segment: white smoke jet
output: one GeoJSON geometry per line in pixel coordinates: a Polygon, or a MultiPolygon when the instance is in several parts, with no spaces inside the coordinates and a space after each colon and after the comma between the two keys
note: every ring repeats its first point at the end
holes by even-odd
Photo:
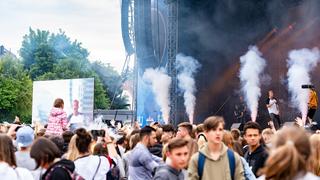
{"type": "Polygon", "coordinates": [[[143,79],[146,81],[151,83],[152,90],[156,98],[156,101],[160,107],[160,111],[162,112],[163,118],[166,124],[168,123],[170,110],[170,98],[169,93],[171,82],[171,77],[166,74],[164,69],[156,69],[148,68],[150,69],[146,69],[143,75],[143,79]]]}
{"type": "Polygon", "coordinates": [[[305,125],[308,109],[309,93],[308,89],[302,89],[300,85],[307,84],[311,84],[310,72],[316,67],[320,56],[318,48],[310,49],[305,48],[298,50],[293,50],[289,52],[289,59],[287,60],[288,68],[289,68],[287,73],[288,79],[288,85],[289,91],[291,95],[291,100],[294,106],[299,109],[302,115],[302,119],[305,125]]]}
{"type": "Polygon", "coordinates": [[[195,81],[193,76],[196,72],[201,66],[197,60],[190,56],[184,56],[186,55],[180,53],[176,56],[177,68],[179,72],[177,77],[178,81],[178,87],[183,91],[184,95],[184,103],[189,119],[190,123],[193,124],[193,120],[195,103],[196,99],[194,94],[196,91],[195,81]]]}
{"type": "Polygon", "coordinates": [[[256,46],[251,46],[246,54],[240,57],[240,61],[241,65],[240,70],[240,78],[242,90],[243,91],[246,102],[251,112],[251,117],[252,121],[256,121],[258,106],[258,100],[261,95],[260,84],[260,78],[259,78],[264,69],[266,65],[265,59],[261,58],[262,54],[261,53],[256,46]]]}

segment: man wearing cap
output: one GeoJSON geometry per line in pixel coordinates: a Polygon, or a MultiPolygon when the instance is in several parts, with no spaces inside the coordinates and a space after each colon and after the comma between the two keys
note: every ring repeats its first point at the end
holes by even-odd
{"type": "Polygon", "coordinates": [[[15,153],[16,158],[17,166],[20,167],[26,168],[30,170],[34,170],[36,166],[35,160],[30,157],[30,148],[33,142],[34,138],[34,132],[32,128],[28,126],[24,126],[24,127],[19,128],[16,134],[16,140],[18,147],[18,151],[16,152],[15,153]]]}

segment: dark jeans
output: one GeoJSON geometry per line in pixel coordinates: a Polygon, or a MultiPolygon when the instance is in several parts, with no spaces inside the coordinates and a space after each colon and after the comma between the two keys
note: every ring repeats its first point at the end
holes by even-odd
{"type": "Polygon", "coordinates": [[[280,116],[273,113],[271,113],[269,114],[271,119],[273,122],[275,129],[277,130],[281,127],[282,123],[280,119],[280,116]]]}
{"type": "Polygon", "coordinates": [[[310,108],[309,107],[307,117],[310,117],[308,118],[313,119],[314,115],[315,115],[316,109],[310,108]]]}

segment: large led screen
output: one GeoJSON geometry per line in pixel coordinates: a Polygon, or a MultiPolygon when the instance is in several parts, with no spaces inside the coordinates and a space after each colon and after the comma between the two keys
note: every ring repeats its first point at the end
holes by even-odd
{"type": "Polygon", "coordinates": [[[64,110],[69,118],[71,117],[76,108],[83,118],[84,124],[88,125],[89,123],[93,122],[93,114],[94,92],[94,78],[86,78],[84,79],[72,79],[60,80],[38,81],[33,81],[33,90],[32,113],[32,124],[39,123],[43,125],[47,123],[50,111],[52,109],[55,99],[59,98],[63,99],[64,103],[64,110]]]}

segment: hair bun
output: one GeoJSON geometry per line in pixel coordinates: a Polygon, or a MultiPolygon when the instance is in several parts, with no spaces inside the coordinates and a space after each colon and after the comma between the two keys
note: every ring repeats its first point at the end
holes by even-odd
{"type": "Polygon", "coordinates": [[[81,128],[80,128],[75,131],[75,132],[79,138],[85,138],[90,134],[85,130],[87,129],[81,128]]]}
{"type": "Polygon", "coordinates": [[[84,153],[89,152],[89,146],[91,142],[92,138],[88,131],[87,130],[83,128],[80,128],[75,131],[75,132],[77,136],[76,141],[76,146],[78,149],[80,153],[84,153]]]}

